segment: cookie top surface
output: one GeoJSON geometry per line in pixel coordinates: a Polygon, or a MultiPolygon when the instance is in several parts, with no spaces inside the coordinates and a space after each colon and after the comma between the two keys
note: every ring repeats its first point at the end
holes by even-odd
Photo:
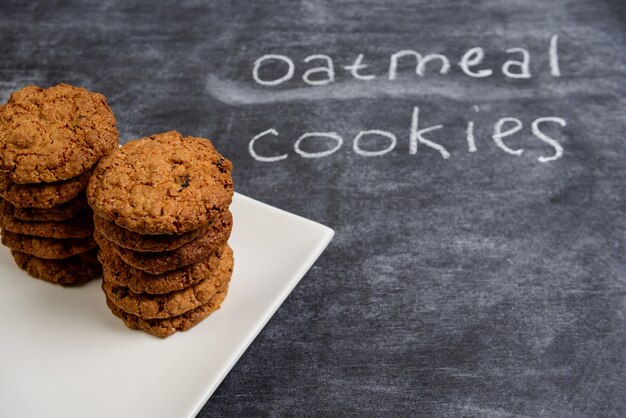
{"type": "Polygon", "coordinates": [[[209,140],[195,137],[183,137],[179,132],[172,131],[129,142],[102,160],[98,165],[88,185],[88,200],[96,214],[129,230],[143,234],[181,234],[201,227],[230,205],[234,189],[231,174],[232,164],[217,151],[209,140]]]}
{"type": "Polygon", "coordinates": [[[49,182],[64,180],[77,176],[90,168],[117,146],[118,140],[115,118],[103,95],[85,89],[64,84],[45,89],[34,86],[27,86],[12,94],[6,104],[0,108],[0,170],[4,171],[13,181],[19,184],[49,182]]]}

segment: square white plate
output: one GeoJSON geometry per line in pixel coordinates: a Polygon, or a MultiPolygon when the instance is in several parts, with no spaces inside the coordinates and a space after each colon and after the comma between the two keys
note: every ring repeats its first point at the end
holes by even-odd
{"type": "Polygon", "coordinates": [[[79,288],[64,288],[30,278],[15,265],[7,248],[0,249],[0,417],[177,417],[194,416],[282,303],[326,247],[334,234],[330,228],[237,194],[231,207],[235,225],[229,242],[235,254],[235,266],[229,292],[221,308],[191,330],[176,334],[163,340],[141,332],[129,330],[106,307],[99,279],[79,288]]]}

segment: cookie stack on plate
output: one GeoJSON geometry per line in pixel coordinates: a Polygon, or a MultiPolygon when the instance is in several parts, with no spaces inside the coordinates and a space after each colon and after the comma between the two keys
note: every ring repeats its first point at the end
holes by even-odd
{"type": "Polygon", "coordinates": [[[215,150],[211,142],[203,138],[187,137],[173,131],[129,142],[102,160],[94,172],[88,187],[88,201],[94,211],[95,238],[100,247],[99,258],[103,266],[103,288],[108,306],[129,328],[142,330],[159,337],[166,337],[177,331],[187,330],[219,308],[227,292],[233,268],[233,254],[227,243],[232,229],[232,216],[229,209],[233,194],[232,164],[215,150]]]}
{"type": "Polygon", "coordinates": [[[46,89],[28,86],[12,94],[7,103],[0,107],[0,224],[2,230],[2,243],[9,247],[18,266],[37,278],[62,285],[72,285],[82,283],[99,275],[101,269],[97,260],[96,244],[93,238],[92,212],[87,203],[85,191],[94,167],[101,158],[117,147],[118,137],[114,116],[103,95],[81,88],[60,84],[46,89]]]}

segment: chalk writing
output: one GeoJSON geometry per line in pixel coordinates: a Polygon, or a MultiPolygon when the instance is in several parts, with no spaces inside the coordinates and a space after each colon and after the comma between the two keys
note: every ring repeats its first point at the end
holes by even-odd
{"type": "Polygon", "coordinates": [[[376,156],[380,156],[386,154],[391,151],[395,148],[397,143],[397,139],[395,135],[390,132],[385,131],[381,130],[368,130],[366,131],[362,131],[358,133],[353,142],[353,148],[354,152],[360,155],[368,157],[376,156]],[[390,141],[388,147],[381,150],[375,151],[370,151],[364,150],[360,147],[359,140],[366,135],[379,135],[388,138],[390,141]]]}
{"type": "MultiPolygon", "coordinates": [[[[296,63],[288,55],[268,54],[259,58],[254,62],[252,74],[255,82],[264,86],[277,86],[288,82],[294,78],[296,63]],[[287,63],[284,73],[279,72],[271,78],[267,76],[262,77],[260,73],[263,67],[280,65],[284,68],[287,63]]],[[[399,62],[404,59],[411,59],[415,61],[415,74],[421,77],[426,75],[427,66],[434,66],[441,75],[449,74],[451,67],[451,61],[446,55],[439,53],[431,53],[424,55],[414,50],[402,50],[390,54],[387,76],[388,80],[395,80],[398,76],[398,70],[399,62]]],[[[312,54],[303,59],[304,64],[316,63],[321,64],[307,69],[302,76],[302,81],[311,86],[319,86],[334,83],[336,79],[335,65],[332,57],[321,54],[312,54]]],[[[505,77],[516,79],[527,79],[533,77],[530,69],[531,57],[529,52],[526,48],[514,47],[503,51],[510,56],[501,66],[500,71],[505,77]]],[[[491,68],[486,68],[482,65],[486,55],[484,48],[476,46],[468,49],[459,59],[458,65],[464,74],[473,78],[484,78],[492,76],[495,71],[491,68]]],[[[376,74],[363,74],[359,71],[366,69],[369,65],[363,64],[364,54],[358,54],[356,58],[352,64],[340,67],[356,80],[369,81],[376,79],[376,74]]],[[[550,39],[548,47],[548,58],[551,77],[561,77],[559,64],[558,47],[558,35],[553,35],[550,39]]]]}
{"type": "Polygon", "coordinates": [[[331,155],[340,149],[343,144],[343,138],[334,132],[313,132],[309,133],[306,133],[300,136],[294,144],[294,151],[300,155],[304,158],[320,158],[325,157],[331,155]],[[335,141],[335,146],[329,150],[318,152],[313,153],[302,150],[301,145],[303,141],[308,138],[329,138],[335,141]]]}
{"type": "MultiPolygon", "coordinates": [[[[369,65],[364,63],[366,55],[359,53],[350,65],[336,66],[332,57],[324,54],[314,54],[306,56],[303,61],[306,66],[301,78],[310,90],[331,88],[337,81],[336,67],[343,71],[357,83],[364,83],[360,91],[367,90],[368,85],[377,86],[374,95],[379,94],[380,84],[370,84],[383,75],[368,71],[369,65]]],[[[390,91],[396,92],[392,87],[398,78],[400,63],[415,65],[415,76],[427,77],[427,69],[445,76],[450,73],[453,61],[446,55],[441,53],[423,54],[411,48],[390,53],[388,69],[384,75],[390,91]]],[[[259,85],[272,88],[288,83],[295,78],[297,64],[288,55],[266,54],[254,61],[251,78],[259,85]],[[267,65],[273,71],[264,71],[267,65]]],[[[420,120],[420,110],[418,106],[413,106],[408,133],[408,155],[417,155],[419,147],[438,153],[444,161],[452,157],[451,152],[436,139],[444,136],[439,132],[446,129],[444,124],[428,125],[420,120]]],[[[293,144],[293,152],[303,158],[312,159],[328,157],[336,153],[343,147],[344,139],[339,133],[332,131],[304,132],[293,144]],[[307,151],[312,144],[323,151],[307,151]]],[[[352,152],[363,157],[380,157],[388,154],[398,147],[399,139],[394,133],[380,129],[366,129],[358,132],[352,140],[352,152]],[[364,149],[362,142],[366,138],[379,138],[378,144],[385,144],[379,149],[364,149]]],[[[528,49],[521,47],[504,48],[506,59],[498,70],[505,77],[514,80],[532,78],[531,55],[528,49]]],[[[464,51],[456,63],[463,74],[471,78],[482,79],[493,76],[496,68],[485,64],[486,52],[481,46],[473,46],[464,51]]],[[[496,147],[508,155],[519,157],[524,154],[524,148],[513,148],[505,143],[505,139],[514,136],[524,129],[524,123],[518,118],[507,116],[497,120],[493,126],[492,140],[496,147]]],[[[556,125],[562,128],[568,126],[564,118],[553,116],[536,118],[531,124],[532,136],[550,147],[554,152],[539,157],[537,161],[544,163],[557,160],[562,157],[564,150],[561,144],[542,130],[543,125],[556,125]]],[[[271,163],[282,161],[289,157],[289,151],[273,155],[261,154],[258,150],[258,143],[270,137],[280,137],[278,129],[270,128],[255,135],[249,142],[249,153],[256,161],[271,163]]],[[[547,46],[547,53],[550,76],[556,78],[561,76],[558,51],[558,35],[552,35],[547,46]]],[[[465,138],[468,153],[477,153],[474,120],[468,120],[465,131],[465,138]]],[[[284,92],[285,100],[307,97],[307,91],[300,88],[284,92]]],[[[351,94],[346,97],[368,97],[366,92],[357,95],[351,94]]],[[[314,100],[322,99],[323,95],[311,93],[314,100]]],[[[341,98],[341,93],[329,95],[334,99],[341,98]]],[[[479,106],[473,106],[474,113],[480,111],[479,106]]],[[[345,81],[337,86],[345,86],[345,81]]]]}
{"type": "MultiPolygon", "coordinates": [[[[304,158],[322,158],[331,156],[340,150],[345,142],[343,138],[338,132],[308,132],[303,134],[294,142],[293,147],[294,152],[304,158]],[[303,149],[303,144],[306,140],[321,146],[325,143],[333,143],[331,147],[323,151],[310,152],[303,149]]],[[[352,151],[358,155],[365,157],[379,157],[387,154],[396,149],[398,142],[397,136],[388,131],[378,129],[360,130],[352,140],[352,151]],[[366,150],[361,147],[361,140],[367,136],[378,136],[385,139],[389,144],[379,150],[366,150]]],[[[412,111],[408,140],[408,155],[417,155],[419,145],[426,147],[438,152],[442,159],[449,159],[452,155],[444,146],[424,136],[428,134],[435,137],[435,132],[446,128],[441,124],[420,128],[419,107],[415,106],[412,111]]],[[[522,130],[524,125],[520,119],[512,117],[502,117],[494,124],[492,139],[498,149],[509,155],[520,156],[525,152],[522,148],[514,149],[506,145],[503,140],[514,135],[522,130]]],[[[560,143],[541,130],[541,126],[550,123],[565,127],[567,121],[558,117],[541,117],[534,120],[531,125],[532,134],[542,142],[550,146],[553,150],[553,154],[540,156],[537,161],[544,163],[559,159],[563,153],[563,148],[560,143]]],[[[262,162],[276,162],[288,158],[288,152],[275,155],[262,155],[257,150],[257,143],[267,137],[280,135],[276,129],[272,128],[255,135],[249,142],[249,153],[256,160],[262,162]]],[[[469,121],[467,132],[468,152],[477,152],[473,131],[473,122],[469,121]]]]}
{"type": "Polygon", "coordinates": [[[539,123],[552,122],[559,124],[561,127],[565,127],[567,123],[563,118],[557,117],[543,117],[535,120],[532,124],[532,132],[536,137],[552,146],[555,150],[555,155],[548,157],[542,156],[537,159],[541,162],[547,162],[556,160],[560,158],[563,154],[563,147],[557,141],[550,137],[544,134],[539,128],[539,123]]]}
{"type": "Polygon", "coordinates": [[[523,153],[523,149],[514,150],[505,145],[502,139],[506,137],[510,136],[521,130],[523,125],[519,119],[511,117],[506,117],[498,120],[494,127],[494,132],[492,137],[497,146],[505,152],[509,154],[518,156],[523,153]],[[502,131],[503,126],[509,122],[514,123],[512,124],[516,125],[504,131],[502,131]]]}

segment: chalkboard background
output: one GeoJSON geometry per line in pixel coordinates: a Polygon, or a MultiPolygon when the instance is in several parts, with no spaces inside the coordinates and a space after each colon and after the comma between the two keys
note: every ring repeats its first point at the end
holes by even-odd
{"type": "MultiPolygon", "coordinates": [[[[117,117],[122,142],[171,129],[210,138],[235,165],[236,191],[335,228],[335,239],[202,409],[200,416],[297,415],[626,416],[626,139],[626,8],[622,0],[500,1],[211,1],[160,2],[123,1],[2,2],[0,9],[0,100],[26,84],[49,85],[64,81],[105,93],[117,117]],[[441,75],[433,65],[421,78],[407,60],[395,82],[386,79],[390,54],[404,49],[445,54],[453,62],[449,74],[441,75]],[[296,65],[293,79],[276,87],[258,85],[252,77],[253,62],[267,53],[288,55],[296,65]],[[306,160],[292,150],[302,133],[334,130],[345,140],[343,147],[328,157],[306,160]],[[397,136],[397,148],[380,157],[364,157],[352,151],[352,139],[360,130],[386,130],[397,136]],[[408,154],[411,111],[420,108],[420,126],[444,125],[444,129],[425,135],[452,153],[446,161],[436,150],[421,145],[416,155],[408,154]],[[563,157],[543,164],[536,159],[554,151],[531,134],[530,125],[535,118],[557,115],[567,121],[567,127],[551,126],[544,131],[563,145],[563,157]],[[321,87],[308,86],[302,79],[303,72],[315,65],[302,62],[312,54],[329,54],[336,67],[336,82],[321,87]],[[509,56],[504,50],[521,46],[531,51],[531,79],[506,78],[499,69],[509,56]],[[526,149],[520,157],[504,153],[491,137],[497,119],[508,116],[521,119],[523,130],[505,139],[507,146],[526,149]],[[465,51],[480,45],[487,55],[480,67],[494,69],[493,76],[479,79],[466,76],[456,64],[465,51]],[[273,127],[281,136],[258,142],[258,153],[289,156],[280,162],[257,162],[247,148],[252,137],[273,127]],[[358,81],[340,67],[351,64],[359,53],[376,80],[358,81]],[[550,36],[557,35],[561,77],[553,77],[547,65],[550,36]],[[477,152],[469,153],[465,133],[468,120],[474,120],[477,152]]],[[[384,148],[389,141],[371,137],[361,145],[371,150],[384,148]]],[[[311,140],[308,152],[330,148],[334,143],[311,140]]],[[[266,66],[264,77],[280,75],[285,68],[266,66]]]]}

